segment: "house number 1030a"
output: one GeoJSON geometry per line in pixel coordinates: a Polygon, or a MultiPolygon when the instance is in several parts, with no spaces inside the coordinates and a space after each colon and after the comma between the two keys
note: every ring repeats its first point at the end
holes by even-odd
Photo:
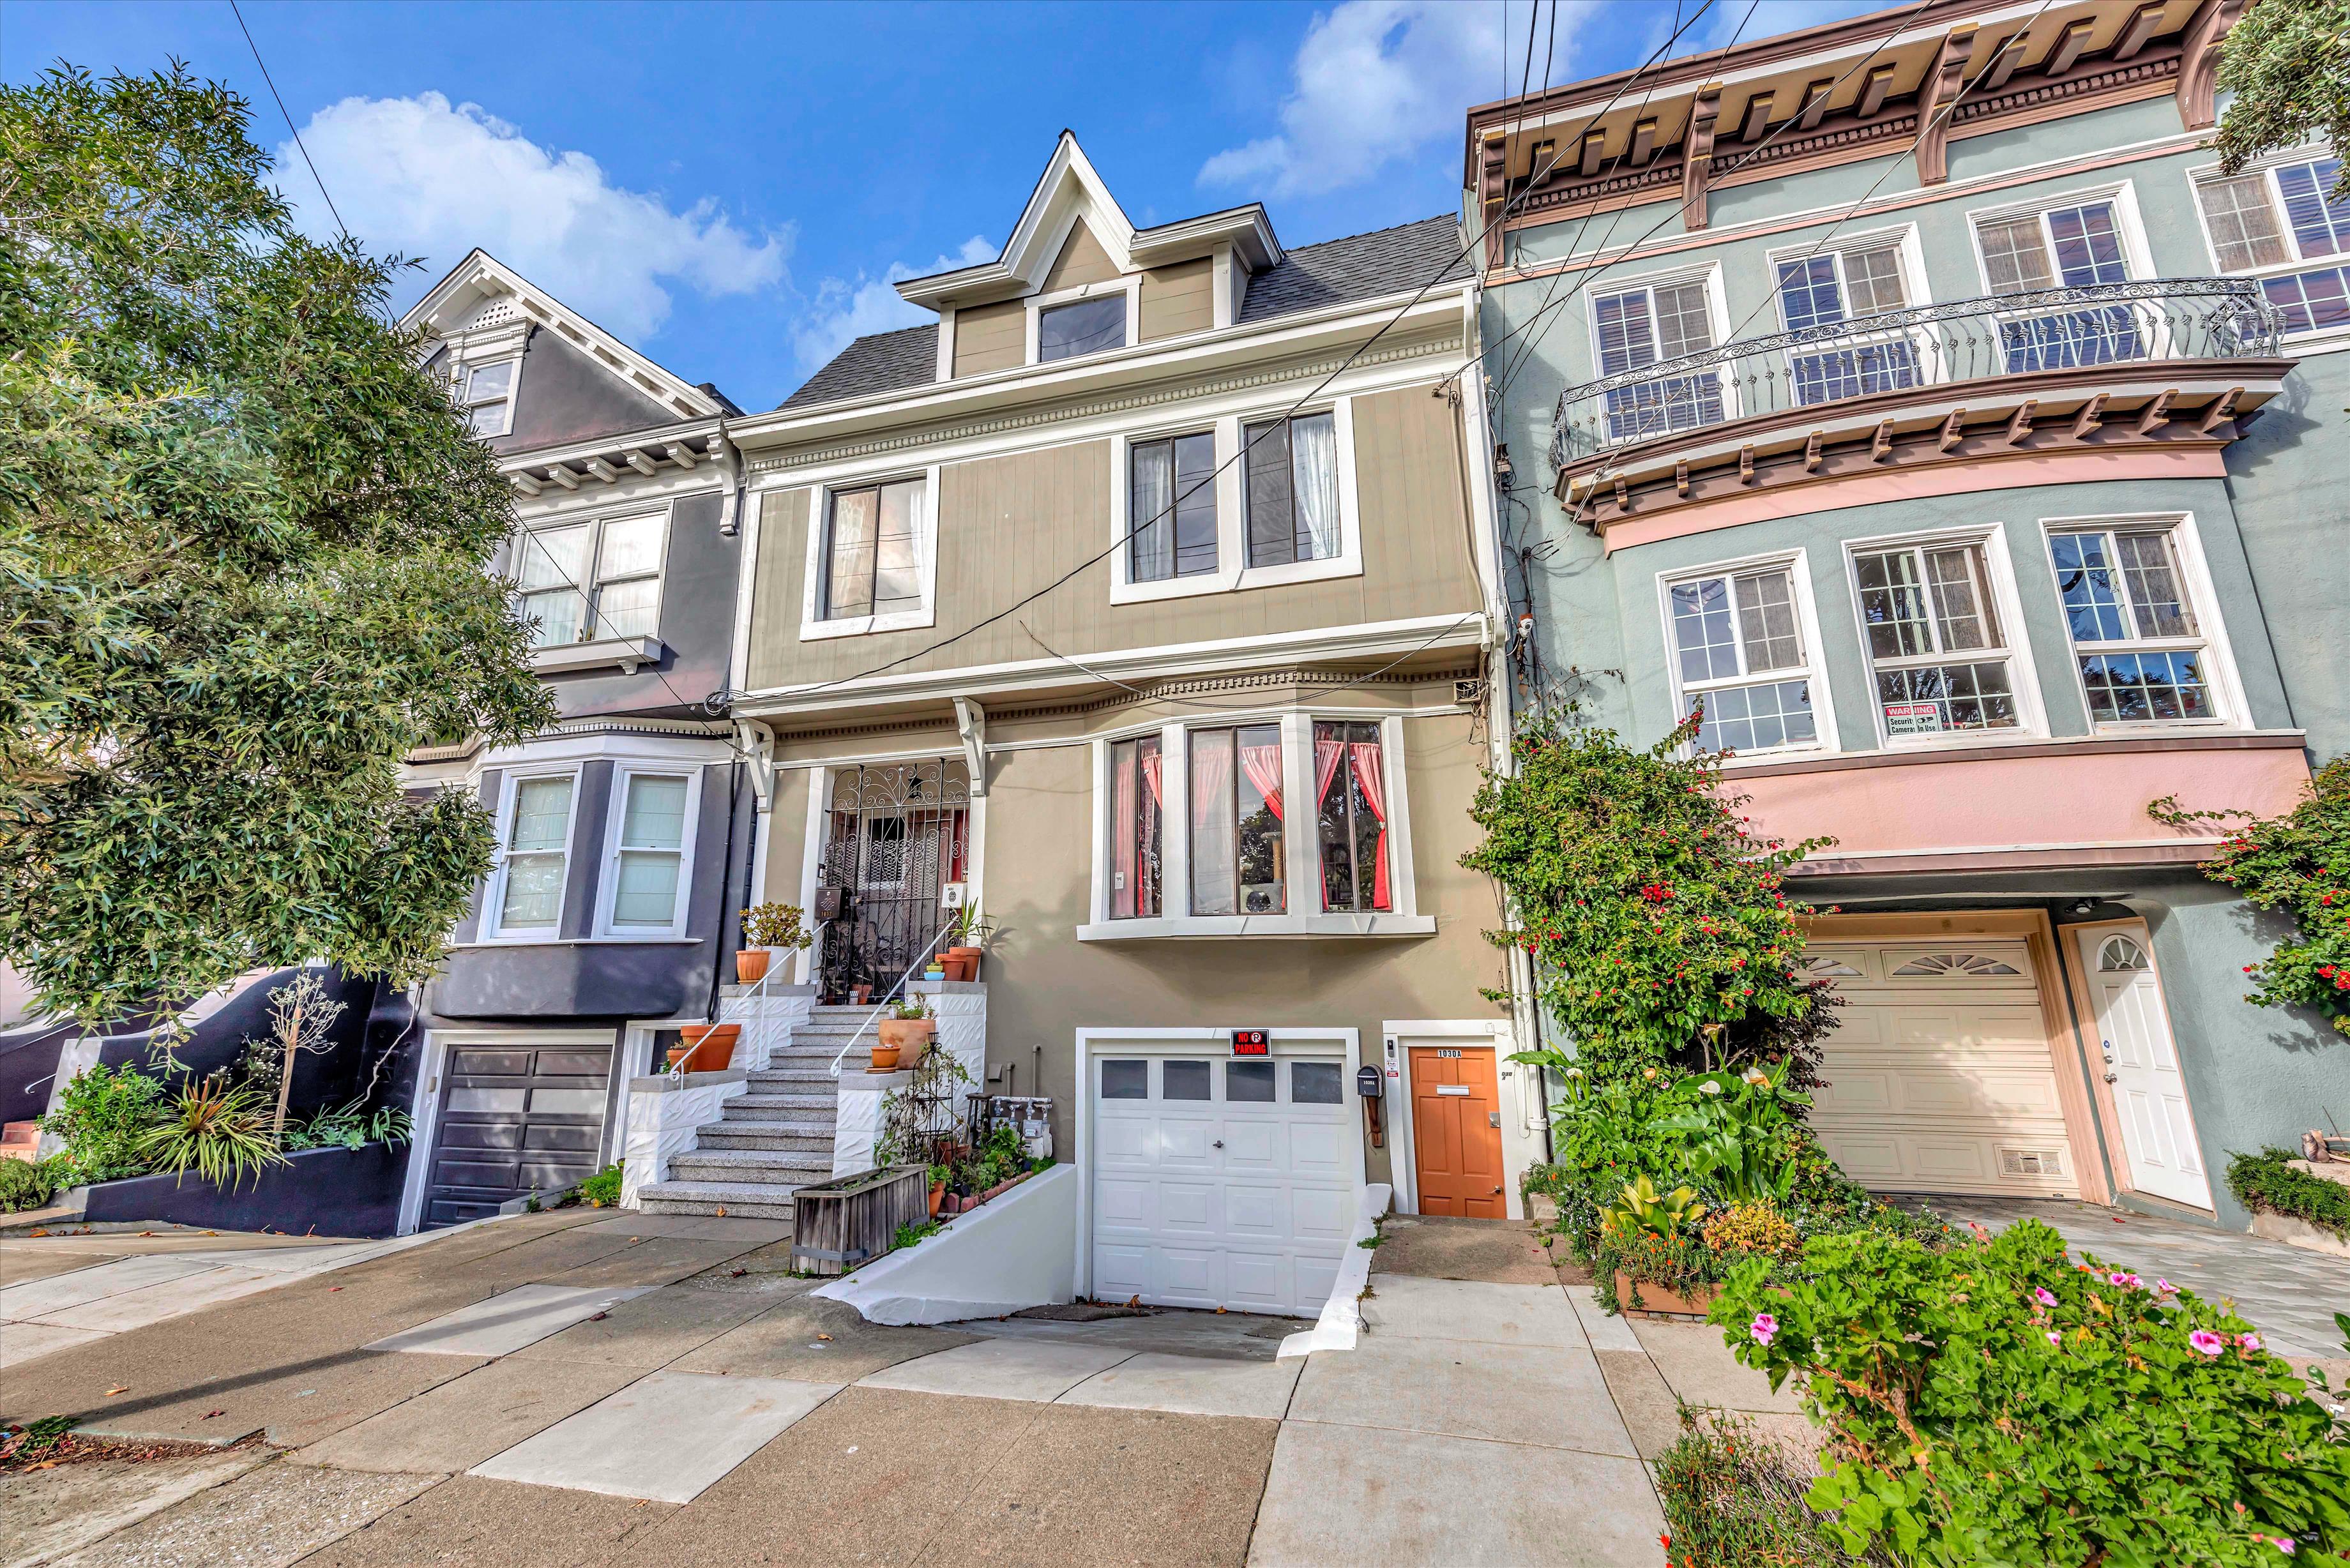
{"type": "Polygon", "coordinates": [[[1440,1059],[1458,1059],[1461,1057],[1463,1052],[1459,1048],[1440,1048],[1437,1054],[1440,1059]]]}

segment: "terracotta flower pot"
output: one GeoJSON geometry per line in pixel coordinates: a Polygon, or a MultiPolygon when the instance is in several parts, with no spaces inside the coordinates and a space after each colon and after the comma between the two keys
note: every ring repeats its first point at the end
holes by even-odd
{"type": "Polygon", "coordinates": [[[764,979],[769,969],[772,954],[764,948],[743,948],[734,954],[734,963],[738,983],[748,985],[755,984],[764,979]]]}
{"type": "Polygon", "coordinates": [[[936,1219],[940,1212],[941,1201],[945,1192],[945,1183],[941,1182],[931,1186],[928,1190],[929,1211],[931,1218],[936,1219]]]}
{"type": "Polygon", "coordinates": [[[1637,1282],[1639,1303],[1638,1309],[1631,1306],[1636,1282],[1627,1275],[1619,1272],[1615,1281],[1617,1298],[1627,1314],[1636,1311],[1643,1315],[1669,1315],[1704,1318],[1720,1292],[1716,1285],[1700,1285],[1687,1296],[1648,1281],[1637,1282]]]}
{"type": "Polygon", "coordinates": [[[680,1031],[687,1050],[671,1054],[672,1065],[682,1055],[687,1072],[722,1071],[729,1066],[742,1027],[735,1023],[707,1024],[687,1025],[680,1031]]]}
{"type": "Polygon", "coordinates": [[[970,981],[977,979],[982,950],[974,947],[955,947],[946,950],[941,959],[944,979],[951,981],[970,981]]]}
{"type": "Polygon", "coordinates": [[[929,1018],[910,1019],[885,1018],[877,1024],[877,1035],[882,1044],[893,1047],[902,1053],[909,1063],[919,1058],[934,1033],[936,1020],[929,1018]]]}
{"type": "Polygon", "coordinates": [[[900,1053],[899,1048],[895,1045],[877,1044],[870,1050],[870,1071],[886,1073],[897,1070],[900,1053]]]}

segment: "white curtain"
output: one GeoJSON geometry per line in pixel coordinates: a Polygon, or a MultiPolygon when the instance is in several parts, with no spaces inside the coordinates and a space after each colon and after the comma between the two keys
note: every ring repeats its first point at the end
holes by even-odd
{"type": "Polygon", "coordinates": [[[1135,446],[1131,451],[1132,479],[1128,524],[1132,539],[1129,580],[1136,582],[1161,581],[1174,576],[1175,530],[1170,510],[1173,504],[1172,443],[1158,442],[1135,446]]]}
{"type": "Polygon", "coordinates": [[[1238,912],[1234,883],[1237,850],[1232,784],[1235,762],[1235,732],[1195,732],[1191,737],[1191,836],[1190,848],[1191,914],[1228,914],[1238,912]]]}
{"type": "Polygon", "coordinates": [[[1335,558],[1341,551],[1336,449],[1334,416],[1325,415],[1294,421],[1292,431],[1295,504],[1303,532],[1311,536],[1311,559],[1335,558]]]}

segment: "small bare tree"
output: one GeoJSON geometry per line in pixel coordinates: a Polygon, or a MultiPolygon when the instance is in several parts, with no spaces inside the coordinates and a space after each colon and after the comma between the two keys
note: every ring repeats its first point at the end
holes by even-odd
{"type": "Polygon", "coordinates": [[[302,1053],[321,1054],[331,1046],[329,1034],[347,1004],[328,998],[325,981],[317,971],[306,969],[293,981],[271,992],[272,1038],[266,1042],[254,1042],[246,1058],[248,1067],[267,1071],[273,1064],[279,1077],[272,1134],[283,1134],[296,1061],[302,1053]]]}

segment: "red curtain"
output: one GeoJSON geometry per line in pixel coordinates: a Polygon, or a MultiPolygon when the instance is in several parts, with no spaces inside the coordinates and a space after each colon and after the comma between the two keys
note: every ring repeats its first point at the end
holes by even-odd
{"type": "Polygon", "coordinates": [[[1114,885],[1111,892],[1113,919],[1135,916],[1138,887],[1138,842],[1139,825],[1137,818],[1137,788],[1132,751],[1121,747],[1114,770],[1114,885]]]}
{"type": "Polygon", "coordinates": [[[1346,753],[1344,744],[1337,740],[1317,733],[1315,742],[1316,767],[1315,800],[1318,805],[1326,799],[1333,779],[1346,753]]]}
{"type": "Polygon", "coordinates": [[[1385,808],[1381,745],[1376,742],[1355,742],[1350,748],[1355,782],[1379,826],[1375,850],[1373,908],[1379,910],[1390,909],[1388,815],[1385,808]]]}
{"type": "Polygon", "coordinates": [[[1278,820],[1283,819],[1282,792],[1283,774],[1281,748],[1278,744],[1248,746],[1241,749],[1242,764],[1250,782],[1263,795],[1268,807],[1278,820]]]}

